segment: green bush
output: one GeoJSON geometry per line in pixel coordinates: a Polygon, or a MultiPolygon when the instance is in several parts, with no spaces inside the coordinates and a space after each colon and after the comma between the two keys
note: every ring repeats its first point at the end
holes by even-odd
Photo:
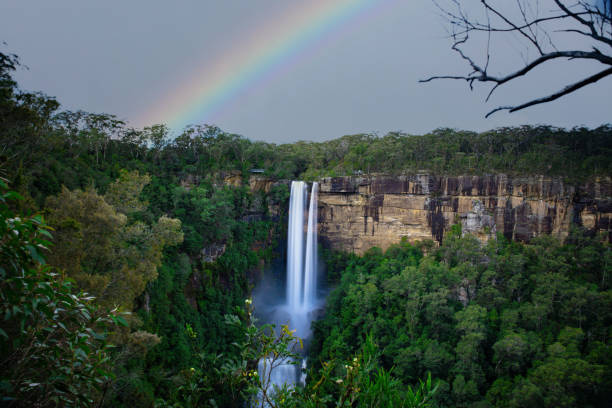
{"type": "Polygon", "coordinates": [[[60,273],[45,265],[44,253],[49,245],[50,232],[42,217],[19,217],[9,209],[7,200],[19,197],[14,193],[6,191],[7,185],[0,181],[2,192],[0,196],[0,315],[3,319],[0,335],[0,383],[3,405],[19,407],[42,407],[63,406],[70,407],[93,406],[100,398],[111,377],[109,372],[108,331],[115,323],[126,323],[116,310],[109,315],[100,312],[87,294],[74,291],[73,283],[60,273]]]}

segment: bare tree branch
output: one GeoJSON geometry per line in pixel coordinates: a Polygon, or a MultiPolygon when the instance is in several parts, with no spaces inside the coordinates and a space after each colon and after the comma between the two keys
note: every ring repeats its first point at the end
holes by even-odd
{"type": "MultiPolygon", "coordinates": [[[[560,9],[564,11],[566,14],[582,24],[586,26],[590,29],[590,34],[589,36],[598,41],[600,41],[612,46],[612,39],[609,39],[602,36],[597,31],[595,27],[595,23],[593,21],[589,21],[585,20],[582,16],[569,10],[569,8],[563,4],[560,0],[553,0],[558,5],[560,9]]],[[[592,15],[592,12],[586,14],[592,15]]]]}
{"type": "MultiPolygon", "coordinates": [[[[560,60],[567,64],[577,60],[591,60],[612,68],[612,55],[611,50],[602,51],[602,44],[612,47],[612,14],[606,0],[602,11],[600,7],[585,1],[579,0],[569,7],[563,0],[548,0],[554,8],[546,12],[551,15],[541,15],[540,0],[516,0],[514,12],[516,16],[512,18],[512,11],[507,8],[509,3],[505,0],[494,6],[494,0],[478,0],[486,17],[484,22],[471,18],[463,7],[465,3],[457,0],[449,0],[456,10],[452,11],[439,5],[439,0],[432,0],[450,24],[452,29],[451,37],[454,41],[451,47],[472,68],[468,75],[437,75],[418,81],[424,83],[439,79],[465,80],[472,91],[475,82],[491,83],[493,85],[485,100],[488,101],[497,88],[527,75],[537,67],[546,65],[549,61],[560,60]],[[539,54],[534,58],[528,59],[525,53],[525,67],[500,75],[489,74],[489,67],[492,60],[492,36],[503,36],[516,34],[522,39],[527,51],[531,48],[539,54]],[[589,39],[592,43],[584,50],[574,44],[570,49],[560,50],[553,40],[552,34],[561,33],[589,39]],[[464,51],[464,47],[471,39],[470,34],[481,35],[487,34],[482,65],[464,51]],[[554,27],[555,22],[565,24],[565,28],[554,27]],[[492,18],[498,20],[496,25],[492,18]]],[[[551,95],[535,99],[519,105],[502,106],[492,110],[485,117],[502,110],[513,112],[538,104],[552,101],[612,74],[611,68],[607,68],[596,74],[576,82],[551,95]]]]}
{"type": "Polygon", "coordinates": [[[536,67],[550,60],[561,58],[568,58],[591,59],[596,60],[605,64],[612,65],[612,58],[596,51],[591,52],[577,51],[558,51],[542,55],[528,64],[523,68],[502,77],[498,77],[487,74],[485,70],[479,67],[470,59],[461,53],[464,59],[468,59],[475,73],[480,73],[476,75],[471,74],[467,76],[434,76],[418,81],[424,83],[436,79],[462,79],[468,81],[493,82],[498,86],[510,81],[520,76],[523,76],[536,67]]]}
{"type": "Polygon", "coordinates": [[[612,74],[612,67],[611,67],[585,79],[568,86],[555,93],[545,97],[536,99],[517,106],[505,106],[494,109],[485,116],[487,118],[494,113],[503,110],[508,110],[509,112],[513,112],[521,110],[531,106],[548,102],[553,101],[563,96],[573,92],[587,85],[594,83],[607,76],[612,74]]]}
{"type": "MultiPolygon", "coordinates": [[[[531,36],[524,31],[516,25],[508,18],[499,12],[495,9],[485,0],[481,0],[481,2],[485,8],[491,11],[499,17],[505,22],[512,27],[513,31],[515,31],[519,33],[531,42],[541,55],[544,53],[536,39],[531,36]]],[[[517,0],[517,4],[519,4],[519,10],[520,8],[520,0],[517,0]]],[[[531,25],[527,25],[528,28],[531,28],[531,25]]]]}

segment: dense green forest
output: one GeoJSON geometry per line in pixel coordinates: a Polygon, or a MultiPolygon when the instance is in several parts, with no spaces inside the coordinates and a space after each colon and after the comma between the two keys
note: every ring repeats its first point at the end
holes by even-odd
{"type": "Polygon", "coordinates": [[[381,350],[381,364],[406,384],[411,384],[429,373],[441,381],[435,397],[436,407],[605,407],[612,398],[612,345],[610,341],[612,322],[612,293],[609,280],[612,269],[612,251],[602,237],[588,238],[576,230],[564,244],[548,236],[539,237],[528,244],[507,241],[501,236],[483,245],[471,236],[461,237],[459,224],[439,248],[424,243],[418,246],[402,243],[390,248],[384,253],[375,247],[361,257],[350,254],[328,254],[329,276],[337,286],[329,297],[326,316],[315,324],[312,358],[315,363],[332,358],[346,358],[356,351],[368,336],[375,338],[381,350]]]}
{"type": "MultiPolygon", "coordinates": [[[[283,235],[289,192],[285,183],[277,183],[268,193],[251,191],[248,184],[249,170],[259,168],[270,180],[315,179],[323,176],[428,171],[437,174],[545,174],[580,180],[612,174],[612,127],[561,129],[546,126],[497,129],[482,133],[440,129],[421,136],[398,133],[353,135],[322,143],[304,142],[281,145],[253,141],[208,125],[188,127],[176,136],[163,124],[134,130],[113,115],[63,111],[53,97],[20,90],[11,75],[20,66],[17,57],[0,53],[0,288],[0,370],[3,406],[69,406],[152,407],[241,406],[261,392],[255,363],[263,356],[289,356],[300,343],[286,327],[277,334],[254,323],[248,298],[265,265],[270,262],[283,235]],[[211,247],[224,247],[221,256],[207,261],[203,253],[211,247]],[[228,184],[228,175],[239,180],[228,184]]],[[[302,389],[280,392],[269,402],[274,406],[603,406],[610,399],[612,360],[609,274],[612,264],[610,244],[576,231],[564,244],[545,237],[528,244],[509,243],[500,237],[484,246],[454,231],[439,249],[426,242],[417,247],[402,243],[383,254],[375,248],[362,257],[333,253],[327,255],[329,281],[335,286],[323,319],[316,323],[307,385],[302,389]]]]}
{"type": "MultiPolygon", "coordinates": [[[[15,212],[40,219],[48,236],[33,257],[20,255],[19,262],[37,274],[52,268],[42,277],[56,276],[72,288],[87,292],[84,296],[99,309],[129,313],[121,316],[126,326],[108,333],[114,348],[105,352],[106,375],[92,383],[97,391],[84,393],[77,387],[66,391],[67,383],[47,372],[36,378],[21,378],[11,371],[14,353],[42,333],[23,330],[19,339],[13,339],[20,326],[36,324],[37,318],[17,315],[12,308],[23,308],[8,298],[2,305],[7,312],[2,348],[2,381],[5,397],[19,407],[32,403],[52,406],[49,387],[68,395],[59,405],[75,405],[144,406],[180,399],[177,392],[187,370],[224,355],[227,361],[238,356],[238,351],[232,344],[242,340],[247,322],[244,301],[263,262],[272,256],[279,229],[268,220],[245,221],[247,210],[265,210],[265,198],[250,194],[246,186],[225,186],[219,169],[236,167],[232,152],[216,152],[205,160],[196,153],[189,154],[168,143],[166,129],[161,125],[133,133],[112,116],[57,111],[59,105],[52,97],[19,91],[10,75],[18,63],[16,57],[2,54],[0,117],[2,145],[0,175],[18,194],[5,189],[5,220],[14,220],[15,212]],[[202,262],[200,251],[211,243],[223,243],[226,251],[213,263],[202,262]],[[225,324],[225,314],[242,315],[242,327],[225,324]],[[187,175],[196,177],[194,186],[179,183],[187,175]],[[40,392],[24,383],[41,386],[40,392]]],[[[219,148],[228,148],[232,141],[240,143],[241,139],[210,128],[211,138],[219,140],[219,148]]],[[[229,397],[229,389],[215,395],[221,406],[229,397]]],[[[32,246],[27,240],[11,244],[21,251],[32,246]]],[[[3,231],[3,245],[15,230],[12,226],[3,231]]],[[[22,360],[37,369],[36,355],[22,360]]],[[[84,345],[86,354],[103,350],[84,345]]],[[[14,285],[7,280],[2,295],[14,285]]],[[[16,262],[10,258],[3,260],[3,265],[16,262]]]]}

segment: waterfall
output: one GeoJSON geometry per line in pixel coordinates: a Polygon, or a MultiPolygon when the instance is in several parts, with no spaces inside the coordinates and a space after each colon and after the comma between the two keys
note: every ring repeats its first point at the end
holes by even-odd
{"type": "MultiPolygon", "coordinates": [[[[294,180],[291,184],[288,225],[287,256],[286,304],[278,309],[282,318],[277,322],[283,324],[288,323],[290,328],[296,330],[296,335],[304,339],[309,336],[312,313],[317,308],[317,275],[318,271],[317,234],[317,227],[318,183],[313,182],[308,209],[306,207],[308,195],[306,182],[294,180]]],[[[306,361],[287,361],[275,362],[272,368],[273,360],[269,358],[264,358],[259,361],[258,370],[263,386],[267,388],[275,385],[279,387],[286,385],[292,388],[296,383],[305,384],[305,375],[302,371],[306,369],[306,361]]],[[[259,399],[262,406],[266,405],[259,399]]]]}
{"type": "Polygon", "coordinates": [[[317,215],[318,183],[313,182],[308,215],[307,234],[306,246],[304,286],[303,308],[308,311],[312,309],[315,305],[316,297],[317,271],[318,256],[317,251],[317,215]]]}
{"type": "Polygon", "coordinates": [[[292,181],[291,188],[288,228],[287,273],[287,305],[292,316],[307,313],[312,310],[316,302],[317,260],[317,215],[318,183],[314,182],[312,186],[308,215],[305,251],[304,250],[304,208],[307,200],[306,183],[301,181],[292,181]]]}
{"type": "Polygon", "coordinates": [[[297,380],[297,373],[296,366],[289,361],[284,360],[280,361],[275,361],[270,358],[262,358],[258,363],[258,373],[263,386],[268,389],[272,385],[276,385],[280,387],[284,384],[295,384],[297,380]]]}
{"type": "Polygon", "coordinates": [[[291,185],[291,190],[289,210],[288,231],[287,264],[287,304],[290,314],[294,314],[298,312],[302,303],[303,272],[304,260],[304,210],[306,199],[306,183],[299,181],[293,181],[291,185]]]}

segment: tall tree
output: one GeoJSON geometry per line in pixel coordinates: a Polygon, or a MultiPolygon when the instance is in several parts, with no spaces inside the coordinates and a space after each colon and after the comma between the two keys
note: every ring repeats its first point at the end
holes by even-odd
{"type": "Polygon", "coordinates": [[[110,185],[106,197],[101,196],[91,187],[83,191],[63,189],[59,195],[48,198],[46,205],[49,212],[49,223],[56,229],[54,250],[50,255],[50,263],[67,271],[77,282],[81,288],[97,296],[102,304],[111,306],[120,305],[127,308],[131,308],[136,297],[144,291],[146,284],[157,277],[157,268],[161,265],[162,251],[167,246],[172,246],[182,242],[181,221],[163,216],[151,225],[134,219],[133,214],[146,208],[146,203],[141,202],[139,197],[143,187],[149,182],[150,178],[146,175],[142,176],[137,172],[122,172],[120,178],[110,185]]]}

